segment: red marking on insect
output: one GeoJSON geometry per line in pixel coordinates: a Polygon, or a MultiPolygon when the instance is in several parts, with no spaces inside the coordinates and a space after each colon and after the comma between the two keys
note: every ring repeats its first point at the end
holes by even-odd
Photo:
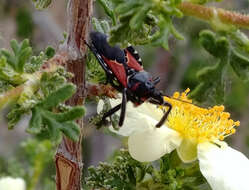
{"type": "Polygon", "coordinates": [[[137,71],[142,71],[143,69],[143,68],[138,62],[131,54],[129,51],[125,50],[126,54],[127,61],[127,65],[131,68],[135,69],[137,71]]]}
{"type": "Polygon", "coordinates": [[[144,97],[141,98],[142,101],[145,101],[149,98],[144,97]]]}
{"type": "Polygon", "coordinates": [[[138,88],[137,87],[142,83],[137,82],[139,83],[137,83],[133,86],[132,86],[131,90],[134,91],[138,88]]]}
{"type": "Polygon", "coordinates": [[[120,83],[125,87],[127,87],[127,78],[125,69],[123,64],[117,62],[112,60],[110,60],[106,58],[102,55],[103,58],[106,63],[114,74],[120,83]]]}

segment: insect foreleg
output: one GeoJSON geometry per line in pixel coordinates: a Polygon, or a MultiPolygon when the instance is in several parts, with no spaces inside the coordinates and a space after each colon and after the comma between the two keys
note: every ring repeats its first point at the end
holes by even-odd
{"type": "Polygon", "coordinates": [[[166,102],[165,103],[164,101],[163,106],[165,106],[169,107],[167,111],[163,116],[159,122],[157,123],[156,127],[159,128],[164,124],[172,108],[172,105],[170,103],[166,102]]]}

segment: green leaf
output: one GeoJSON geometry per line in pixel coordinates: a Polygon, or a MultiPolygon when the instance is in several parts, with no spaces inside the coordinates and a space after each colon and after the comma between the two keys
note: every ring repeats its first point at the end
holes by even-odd
{"type": "Polygon", "coordinates": [[[58,73],[46,73],[48,72],[44,73],[43,74],[41,78],[41,88],[42,92],[46,98],[50,93],[51,93],[55,91],[66,83],[66,78],[60,74],[58,73]]]}
{"type": "Polygon", "coordinates": [[[220,57],[227,56],[229,49],[229,45],[228,40],[224,37],[223,36],[219,38],[216,37],[215,33],[212,32],[208,30],[202,30],[204,31],[200,32],[200,36],[199,40],[201,44],[209,53],[215,57],[220,57]]]}
{"type": "Polygon", "coordinates": [[[61,137],[60,131],[59,129],[63,127],[61,127],[62,125],[52,118],[49,117],[45,115],[43,115],[43,123],[46,127],[47,126],[48,131],[51,139],[54,141],[58,141],[61,137]]]}
{"type": "Polygon", "coordinates": [[[137,7],[141,6],[141,2],[140,4],[139,1],[128,1],[124,3],[118,5],[115,10],[118,14],[122,15],[125,14],[133,9],[137,8],[137,7]]]}
{"type": "Polygon", "coordinates": [[[73,84],[68,84],[64,86],[51,93],[40,103],[35,106],[32,110],[32,117],[29,123],[29,128],[28,126],[27,132],[34,134],[44,133],[46,130],[51,139],[56,141],[61,138],[60,132],[65,133],[63,134],[75,141],[77,141],[80,134],[79,126],[73,121],[80,118],[85,114],[85,110],[83,107],[79,106],[74,107],[57,113],[50,110],[54,108],[67,99],[75,92],[75,88],[73,84]]]}
{"type": "Polygon", "coordinates": [[[166,20],[162,17],[160,17],[158,25],[160,30],[158,31],[152,36],[151,41],[152,45],[157,46],[161,46],[165,49],[168,50],[169,48],[168,44],[168,40],[170,32],[170,24],[171,26],[170,20],[166,20]]]}
{"type": "Polygon", "coordinates": [[[229,36],[232,41],[234,41],[235,44],[238,48],[247,53],[249,53],[249,40],[246,34],[245,34],[239,30],[237,30],[235,31],[229,32],[229,36]]]}
{"type": "Polygon", "coordinates": [[[42,131],[47,130],[51,139],[56,140],[60,138],[60,131],[64,133],[64,135],[65,135],[75,141],[77,141],[79,137],[80,133],[80,130],[78,126],[74,121],[74,120],[83,116],[85,112],[83,107],[77,107],[63,113],[54,113],[44,109],[44,108],[37,106],[32,111],[32,117],[29,124],[29,129],[28,127],[27,132],[34,134],[38,134],[42,131]],[[63,119],[62,116],[66,116],[63,119]],[[78,111],[78,113],[75,112],[78,111]]]}
{"type": "Polygon", "coordinates": [[[25,76],[20,74],[21,73],[16,72],[7,62],[6,58],[3,56],[1,57],[0,58],[0,80],[2,80],[14,85],[16,85],[21,84],[27,80],[25,76]]]}
{"type": "Polygon", "coordinates": [[[141,45],[153,43],[153,45],[157,46],[161,46],[168,50],[168,42],[169,34],[173,34],[177,39],[183,39],[183,36],[174,28],[172,20],[173,16],[182,16],[182,14],[177,7],[181,0],[177,1],[169,1],[139,0],[136,1],[132,0],[124,1],[112,0],[116,6],[115,12],[119,19],[119,23],[111,28],[110,36],[110,40],[109,40],[111,44],[121,43],[123,47],[127,46],[128,42],[134,45],[141,45]]]}
{"type": "Polygon", "coordinates": [[[114,8],[110,0],[98,0],[98,1],[104,9],[105,13],[111,18],[114,25],[116,25],[116,17],[114,13],[114,8]]]}
{"type": "Polygon", "coordinates": [[[63,102],[71,97],[76,91],[76,87],[72,84],[66,84],[66,85],[60,88],[56,91],[52,93],[42,102],[41,101],[41,106],[45,109],[50,109],[57,106],[59,103],[63,102]]]}
{"type": "Polygon", "coordinates": [[[37,108],[34,108],[32,111],[32,116],[29,122],[29,126],[26,131],[33,134],[39,134],[37,133],[41,132],[42,128],[42,118],[40,113],[39,115],[39,111],[41,111],[37,108]]]}
{"type": "Polygon", "coordinates": [[[226,69],[230,59],[229,58],[230,46],[228,40],[223,36],[219,37],[221,36],[215,35],[212,31],[205,30],[200,33],[200,38],[199,40],[201,44],[208,52],[219,60],[215,65],[208,66],[203,68],[197,73],[197,77],[200,82],[197,86],[189,95],[189,97],[198,101],[199,102],[210,100],[216,103],[220,104],[224,103],[224,99],[226,84],[225,74],[227,69],[226,69]]]}
{"type": "Polygon", "coordinates": [[[240,79],[244,81],[244,82],[248,82],[249,80],[249,59],[246,57],[240,54],[233,49],[231,52],[230,63],[234,71],[240,79]]]}
{"type": "Polygon", "coordinates": [[[19,45],[17,41],[15,40],[11,40],[10,43],[10,45],[15,55],[17,55],[19,51],[19,45]]]}
{"type": "Polygon", "coordinates": [[[132,17],[129,23],[130,28],[133,30],[139,30],[142,26],[144,22],[148,12],[150,10],[151,6],[152,5],[145,5],[140,9],[138,9],[136,14],[132,17]]]}
{"type": "MultiPolygon", "coordinates": [[[[101,25],[102,21],[100,21],[94,17],[93,19],[92,17],[92,22],[94,29],[95,30],[102,33],[106,33],[110,31],[109,30],[106,28],[104,28],[102,24],[101,25]],[[108,31],[105,30],[107,29],[108,31]]],[[[107,24],[109,27],[108,23],[107,21],[107,24]]]]}
{"type": "Polygon", "coordinates": [[[31,47],[27,47],[23,49],[22,48],[22,52],[21,50],[18,56],[18,61],[16,67],[17,72],[21,72],[20,73],[24,72],[24,67],[25,63],[27,63],[29,58],[31,57],[32,53],[32,49],[31,47]]]}
{"type": "Polygon", "coordinates": [[[221,62],[214,65],[205,67],[198,72],[197,75],[200,81],[200,83],[189,95],[190,98],[193,98],[199,102],[202,102],[207,100],[210,99],[216,103],[216,104],[220,104],[224,103],[225,86],[225,82],[224,75],[226,71],[226,64],[225,64],[221,62]]]}
{"type": "Polygon", "coordinates": [[[75,120],[80,118],[81,116],[85,114],[85,110],[84,108],[80,106],[77,106],[72,108],[68,111],[63,113],[51,113],[51,116],[55,118],[58,122],[63,122],[75,120]]]}
{"type": "Polygon", "coordinates": [[[60,130],[68,137],[74,141],[78,141],[80,133],[80,130],[78,125],[74,122],[65,122],[62,126],[62,128],[60,130]]]}
{"type": "Polygon", "coordinates": [[[13,54],[12,54],[8,51],[3,49],[1,50],[1,54],[6,57],[7,61],[8,64],[17,72],[22,74],[24,71],[25,66],[29,61],[30,58],[32,54],[32,49],[29,45],[29,41],[28,39],[24,39],[19,45],[16,40],[11,40],[10,44],[13,51],[13,54]]]}

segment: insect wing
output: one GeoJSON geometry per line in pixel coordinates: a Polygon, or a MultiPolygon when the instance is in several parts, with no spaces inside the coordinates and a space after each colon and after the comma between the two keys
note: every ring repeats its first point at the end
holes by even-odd
{"type": "Polygon", "coordinates": [[[126,59],[126,63],[128,66],[129,67],[137,71],[141,71],[143,70],[142,61],[137,51],[131,46],[130,46],[125,49],[126,59]]]}
{"type": "Polygon", "coordinates": [[[127,87],[127,78],[126,71],[123,64],[121,63],[116,62],[118,61],[110,60],[108,59],[103,56],[102,56],[105,62],[113,73],[119,82],[125,87],[127,87]]]}

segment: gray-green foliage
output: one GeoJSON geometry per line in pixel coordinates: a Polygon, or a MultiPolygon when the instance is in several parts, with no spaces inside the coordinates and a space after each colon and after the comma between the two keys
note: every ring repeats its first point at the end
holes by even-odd
{"type": "Polygon", "coordinates": [[[49,133],[51,138],[55,139],[59,139],[60,135],[60,131],[73,140],[77,141],[79,136],[80,130],[78,126],[74,121],[74,120],[78,119],[84,115],[84,109],[81,107],[74,107],[68,110],[68,111],[56,113],[52,112],[52,108],[56,108],[60,103],[65,101],[73,95],[75,91],[75,87],[71,84],[67,84],[56,91],[52,93],[44,100],[35,106],[32,110],[32,117],[29,123],[29,127],[27,131],[34,134],[37,134],[46,129],[49,133]]]}
{"type": "Polygon", "coordinates": [[[199,188],[208,190],[210,189],[205,179],[200,172],[199,167],[197,162],[190,164],[186,164],[182,163],[178,157],[176,152],[173,152],[162,157],[159,162],[159,168],[156,164],[146,163],[142,163],[132,159],[127,150],[121,150],[115,157],[114,161],[111,163],[101,163],[96,167],[89,167],[89,176],[86,180],[87,185],[92,188],[102,188],[108,190],[114,189],[121,190],[119,189],[132,190],[157,190],[161,189],[174,190],[186,189],[191,190],[197,189],[199,188]]]}
{"type": "Polygon", "coordinates": [[[226,83],[226,76],[228,75],[227,68],[230,65],[237,76],[243,81],[247,83],[249,79],[249,60],[246,56],[247,51],[248,47],[248,39],[238,31],[236,31],[219,35],[207,30],[203,30],[200,34],[199,40],[201,44],[205,49],[209,53],[219,61],[209,66],[205,67],[198,71],[197,76],[200,82],[198,86],[190,93],[190,97],[200,102],[206,101],[209,98],[213,99],[215,103],[222,103],[224,102],[226,83]]]}
{"type": "Polygon", "coordinates": [[[0,51],[0,83],[3,88],[1,89],[0,104],[0,109],[4,108],[4,105],[11,102],[12,104],[10,109],[7,115],[8,125],[10,129],[14,128],[15,126],[25,114],[32,114],[27,131],[28,132],[36,135],[46,133],[46,138],[50,138],[56,140],[61,136],[61,132],[73,140],[77,140],[80,133],[78,125],[73,121],[83,116],[85,112],[83,107],[78,106],[76,107],[67,107],[67,109],[60,109],[63,107],[63,103],[73,95],[76,90],[74,85],[67,82],[68,78],[72,77],[71,73],[66,72],[65,68],[53,65],[57,68],[50,71],[48,66],[47,70],[42,70],[41,67],[48,59],[53,57],[55,53],[54,49],[52,47],[48,47],[45,51],[45,53],[41,52],[38,56],[32,56],[32,49],[29,44],[29,40],[25,40],[19,44],[18,44],[16,40],[12,40],[11,43],[12,52],[4,49],[0,51]],[[16,94],[15,89],[19,89],[23,89],[20,94],[16,94]],[[9,90],[12,90],[13,96],[8,97],[9,90]],[[7,100],[12,98],[12,100],[7,100]]]}
{"type": "Polygon", "coordinates": [[[168,50],[168,39],[170,34],[172,34],[179,39],[183,39],[183,37],[178,33],[173,25],[172,20],[173,17],[181,17],[182,13],[177,9],[177,5],[182,2],[179,0],[171,0],[167,1],[161,0],[157,1],[151,0],[139,0],[135,1],[131,0],[126,1],[122,0],[99,0],[105,11],[107,15],[111,18],[113,22],[113,26],[110,31],[110,37],[109,41],[114,44],[119,43],[126,45],[130,43],[137,45],[142,44],[151,44],[157,46],[161,46],[168,50]]]}

